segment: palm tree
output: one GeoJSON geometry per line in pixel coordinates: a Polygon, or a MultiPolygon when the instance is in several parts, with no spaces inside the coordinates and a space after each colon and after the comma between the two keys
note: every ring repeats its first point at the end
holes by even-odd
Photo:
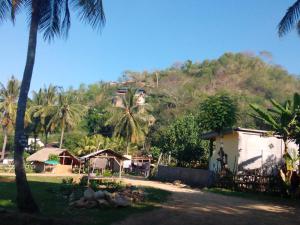
{"type": "Polygon", "coordinates": [[[51,118],[50,112],[49,112],[53,106],[57,103],[57,87],[49,84],[48,88],[45,88],[41,89],[37,92],[33,91],[33,103],[34,103],[30,108],[30,110],[33,115],[33,117],[39,120],[42,127],[42,130],[44,134],[45,138],[45,142],[47,145],[48,139],[48,134],[52,131],[51,128],[50,122],[51,118]]]}
{"type": "Polygon", "coordinates": [[[47,116],[51,116],[48,126],[51,130],[55,129],[58,125],[60,125],[61,131],[60,143],[59,147],[62,148],[63,141],[65,129],[68,128],[72,128],[78,123],[85,112],[85,107],[80,104],[79,104],[73,99],[71,95],[66,94],[62,93],[59,93],[57,106],[56,104],[50,107],[49,108],[47,116]]]}
{"type": "Polygon", "coordinates": [[[24,149],[27,143],[24,133],[24,119],[27,101],[35,60],[37,41],[37,35],[39,31],[42,32],[45,40],[51,41],[56,37],[63,36],[67,37],[71,23],[70,8],[70,4],[72,3],[73,9],[78,12],[80,20],[88,23],[94,28],[101,28],[105,22],[105,17],[103,7],[102,0],[74,0],[72,1],[66,0],[0,0],[0,23],[9,18],[14,22],[17,13],[22,10],[27,12],[29,16],[29,36],[26,63],[20,90],[20,96],[18,100],[15,133],[15,152],[14,157],[16,178],[17,190],[17,202],[18,208],[22,211],[31,213],[39,211],[37,206],[32,196],[30,188],[28,184],[24,167],[23,155],[24,149]]]}
{"type": "Polygon", "coordinates": [[[282,19],[281,20],[278,26],[278,32],[279,36],[283,36],[289,32],[296,26],[296,28],[299,34],[300,34],[300,0],[297,0],[293,5],[289,7],[286,13],[282,19]]]}
{"type": "Polygon", "coordinates": [[[8,131],[9,128],[14,126],[16,116],[17,106],[17,101],[19,94],[19,90],[20,86],[19,81],[12,76],[10,80],[8,82],[6,86],[1,83],[0,84],[0,121],[1,123],[4,136],[3,144],[2,148],[1,159],[2,161],[4,159],[7,141],[8,131]]]}
{"type": "Polygon", "coordinates": [[[114,126],[114,137],[124,137],[127,142],[126,151],[128,155],[129,142],[134,143],[141,143],[145,138],[147,132],[149,115],[148,112],[149,111],[147,105],[142,106],[142,107],[136,104],[136,98],[135,96],[136,90],[128,89],[126,95],[122,98],[123,102],[122,107],[113,107],[112,117],[107,121],[114,126]]]}

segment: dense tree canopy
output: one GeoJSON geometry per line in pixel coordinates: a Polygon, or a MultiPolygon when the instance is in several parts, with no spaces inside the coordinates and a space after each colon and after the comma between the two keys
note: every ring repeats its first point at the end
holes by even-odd
{"type": "Polygon", "coordinates": [[[215,131],[221,133],[224,129],[233,127],[237,120],[237,104],[229,95],[225,94],[221,94],[219,95],[215,95],[209,97],[200,104],[199,115],[199,122],[201,126],[204,129],[208,131],[215,131]]]}

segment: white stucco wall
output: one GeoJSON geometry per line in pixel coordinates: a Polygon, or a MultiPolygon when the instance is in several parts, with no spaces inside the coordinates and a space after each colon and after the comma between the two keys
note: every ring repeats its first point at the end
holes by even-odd
{"type": "MultiPolygon", "coordinates": [[[[266,137],[258,133],[236,131],[230,134],[224,135],[223,140],[221,137],[217,137],[214,143],[214,149],[209,165],[210,170],[214,171],[221,166],[217,160],[220,147],[221,140],[223,141],[224,151],[228,157],[228,166],[231,171],[239,169],[255,169],[260,168],[263,166],[270,168],[281,161],[284,150],[283,140],[276,137],[270,136],[266,137]]],[[[288,146],[290,153],[292,149],[297,150],[298,146],[294,142],[290,142],[288,146]]]]}
{"type": "Polygon", "coordinates": [[[234,167],[234,166],[237,162],[238,153],[237,148],[238,150],[238,136],[237,132],[232,132],[234,133],[228,134],[223,136],[223,138],[219,137],[217,137],[214,143],[214,148],[212,156],[210,159],[209,167],[211,171],[216,171],[218,166],[218,168],[220,168],[220,164],[217,160],[217,158],[219,158],[218,152],[219,152],[221,146],[221,142],[223,142],[223,149],[228,158],[228,166],[232,171],[234,167]]]}

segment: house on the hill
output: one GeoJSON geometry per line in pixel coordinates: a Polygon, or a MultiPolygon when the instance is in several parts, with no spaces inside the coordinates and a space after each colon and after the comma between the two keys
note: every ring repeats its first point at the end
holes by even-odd
{"type": "MultiPolygon", "coordinates": [[[[113,98],[112,100],[112,104],[116,107],[124,107],[123,102],[123,98],[126,94],[128,92],[128,88],[127,87],[117,88],[116,94],[113,98]]],[[[136,104],[139,105],[143,105],[145,104],[146,94],[145,90],[141,88],[139,89],[137,89],[135,94],[136,100],[136,104]]]]}
{"type": "MultiPolygon", "coordinates": [[[[282,163],[284,151],[284,144],[282,139],[278,136],[273,136],[269,135],[268,131],[250,129],[240,128],[233,129],[227,130],[221,135],[216,132],[210,132],[203,135],[204,139],[210,140],[212,144],[210,153],[209,168],[212,171],[219,171],[222,165],[234,172],[237,172],[245,170],[264,169],[270,173],[278,164],[282,163]]],[[[296,151],[298,150],[298,146],[293,142],[289,142],[288,146],[289,152],[296,151]]]]}
{"type": "Polygon", "coordinates": [[[35,171],[38,172],[45,172],[49,170],[54,173],[58,174],[59,173],[71,173],[74,166],[78,166],[80,165],[80,161],[77,157],[73,156],[70,152],[65,149],[56,148],[52,147],[46,147],[29,156],[26,160],[27,162],[31,162],[34,166],[35,171]],[[52,155],[58,156],[59,160],[58,162],[53,161],[48,158],[52,155]]]}

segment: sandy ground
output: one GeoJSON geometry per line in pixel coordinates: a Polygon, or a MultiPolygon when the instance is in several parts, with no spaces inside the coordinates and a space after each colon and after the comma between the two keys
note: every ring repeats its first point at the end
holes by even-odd
{"type": "MultiPolygon", "coordinates": [[[[272,203],[254,200],[204,192],[198,189],[181,188],[172,184],[165,183],[140,179],[124,178],[122,180],[133,185],[147,186],[167,190],[173,193],[167,202],[161,203],[160,208],[152,211],[140,214],[132,215],[123,221],[112,224],[115,225],[203,225],[288,225],[300,224],[300,210],[299,206],[289,206],[276,203],[272,203]]],[[[43,176],[53,176],[49,174],[43,176]]]]}
{"type": "Polygon", "coordinates": [[[162,204],[160,209],[157,209],[143,214],[133,215],[129,217],[125,220],[114,224],[115,225],[197,225],[255,225],[294,225],[300,223],[300,209],[293,206],[288,206],[263,202],[242,198],[227,196],[205,192],[198,190],[177,187],[171,184],[165,184],[160,182],[125,179],[126,182],[136,185],[150,186],[167,190],[172,191],[172,194],[168,202],[162,204]]]}

